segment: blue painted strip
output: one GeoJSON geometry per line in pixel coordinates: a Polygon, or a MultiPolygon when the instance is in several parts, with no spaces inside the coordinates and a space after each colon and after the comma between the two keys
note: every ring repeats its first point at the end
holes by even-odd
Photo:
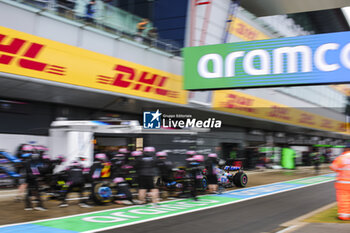
{"type": "MultiPolygon", "coordinates": [[[[290,190],[297,188],[304,187],[311,185],[318,184],[322,183],[322,176],[325,182],[335,180],[329,177],[335,177],[335,173],[325,175],[310,177],[289,181],[286,181],[273,184],[269,184],[255,187],[247,188],[243,189],[235,190],[218,195],[216,196],[221,197],[232,198],[232,201],[227,202],[226,204],[250,198],[254,198],[262,196],[290,190]],[[313,183],[304,182],[309,180],[313,183]],[[315,179],[321,179],[316,182],[315,179]]],[[[3,233],[23,232],[30,233],[79,233],[75,231],[61,229],[57,229],[52,227],[34,224],[20,224],[12,226],[4,227],[0,228],[0,232],[3,233]]],[[[52,221],[50,220],[43,220],[39,222],[52,221]]],[[[104,211],[108,213],[108,210],[104,211]]]]}
{"type": "Polygon", "coordinates": [[[104,122],[98,121],[90,121],[93,123],[100,125],[109,125],[109,124],[104,122]]]}
{"type": "Polygon", "coordinates": [[[336,173],[331,173],[333,174],[321,175],[324,177],[336,177],[336,173]]]}
{"type": "Polygon", "coordinates": [[[44,226],[33,224],[22,224],[24,225],[7,226],[9,227],[0,228],[0,232],[3,233],[12,233],[16,232],[21,233],[19,232],[32,233],[77,233],[79,232],[68,230],[60,229],[44,226]]]}
{"type": "Polygon", "coordinates": [[[230,192],[222,194],[221,195],[221,196],[233,198],[245,198],[256,197],[269,194],[276,193],[282,191],[288,190],[302,186],[306,186],[305,185],[299,184],[281,183],[277,183],[277,184],[268,185],[256,187],[254,187],[246,189],[237,190],[230,192]]]}

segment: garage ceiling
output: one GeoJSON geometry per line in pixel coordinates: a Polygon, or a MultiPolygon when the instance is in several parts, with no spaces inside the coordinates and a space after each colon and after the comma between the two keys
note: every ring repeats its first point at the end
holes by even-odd
{"type": "Polygon", "coordinates": [[[141,116],[142,112],[146,109],[153,109],[157,108],[165,110],[167,114],[174,114],[178,113],[185,114],[190,114],[196,118],[206,119],[209,117],[222,120],[223,124],[235,127],[245,127],[251,129],[261,129],[274,132],[285,132],[315,135],[323,137],[339,137],[339,134],[335,134],[330,132],[326,132],[269,121],[229,114],[205,108],[201,105],[194,106],[189,105],[185,106],[157,101],[136,98],[118,93],[108,92],[90,88],[85,88],[73,85],[63,84],[32,78],[4,73],[0,73],[0,98],[8,98],[16,100],[28,100],[61,104],[75,106],[91,108],[103,111],[113,111],[123,113],[133,113],[141,116]]]}

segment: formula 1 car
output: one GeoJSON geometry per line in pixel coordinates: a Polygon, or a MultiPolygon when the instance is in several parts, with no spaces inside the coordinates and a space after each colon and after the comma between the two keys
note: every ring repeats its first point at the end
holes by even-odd
{"type": "Polygon", "coordinates": [[[230,188],[234,186],[234,182],[233,184],[234,179],[232,178],[234,178],[233,174],[230,173],[222,169],[216,168],[216,171],[218,179],[218,185],[223,188],[230,188]]]}
{"type": "Polygon", "coordinates": [[[243,172],[241,167],[239,166],[225,166],[223,170],[227,172],[225,174],[224,172],[224,177],[226,176],[228,181],[233,182],[233,184],[237,187],[244,187],[247,185],[248,181],[248,176],[243,172]],[[234,174],[228,173],[231,171],[237,171],[237,173],[233,175],[234,174]]]}
{"type": "Polygon", "coordinates": [[[7,152],[3,151],[0,151],[0,186],[14,186],[15,184],[15,180],[21,177],[21,175],[15,172],[15,167],[20,164],[21,164],[21,160],[7,152]]]}
{"type": "MultiPolygon", "coordinates": [[[[180,192],[184,193],[188,192],[191,188],[192,183],[191,180],[191,176],[188,172],[185,167],[180,167],[172,169],[173,173],[173,177],[167,182],[159,186],[163,186],[167,191],[174,192],[180,192]]],[[[197,191],[202,192],[206,191],[208,187],[208,182],[204,172],[199,175],[197,174],[196,179],[200,180],[200,182],[198,182],[198,186],[196,187],[197,191]]]]}

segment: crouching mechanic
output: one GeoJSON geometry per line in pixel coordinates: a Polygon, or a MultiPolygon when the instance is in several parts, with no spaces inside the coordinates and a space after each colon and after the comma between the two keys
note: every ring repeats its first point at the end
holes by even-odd
{"type": "Polygon", "coordinates": [[[335,159],[330,167],[333,170],[337,172],[337,176],[335,185],[336,191],[336,196],[338,204],[338,218],[342,220],[350,220],[350,144],[348,144],[345,149],[343,153],[335,159]]]}
{"type": "Polygon", "coordinates": [[[86,204],[86,200],[83,193],[85,190],[85,183],[84,172],[83,174],[84,168],[79,162],[75,161],[67,168],[67,174],[68,180],[67,178],[66,184],[68,185],[68,189],[63,195],[63,202],[58,206],[61,207],[67,207],[68,205],[66,198],[69,193],[75,190],[79,191],[80,197],[80,201],[79,206],[85,208],[89,208],[90,206],[86,204]]]}
{"type": "Polygon", "coordinates": [[[113,183],[115,184],[116,194],[114,198],[114,202],[117,204],[134,204],[133,199],[132,193],[131,193],[129,184],[121,177],[117,177],[113,179],[113,183]]]}

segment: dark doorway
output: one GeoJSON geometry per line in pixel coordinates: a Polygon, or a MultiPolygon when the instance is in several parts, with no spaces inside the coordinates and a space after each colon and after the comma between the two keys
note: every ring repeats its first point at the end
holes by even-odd
{"type": "Polygon", "coordinates": [[[239,143],[222,143],[221,146],[223,159],[228,160],[230,159],[234,156],[234,152],[237,159],[238,158],[240,153],[239,152],[240,148],[239,147],[239,143]]]}

